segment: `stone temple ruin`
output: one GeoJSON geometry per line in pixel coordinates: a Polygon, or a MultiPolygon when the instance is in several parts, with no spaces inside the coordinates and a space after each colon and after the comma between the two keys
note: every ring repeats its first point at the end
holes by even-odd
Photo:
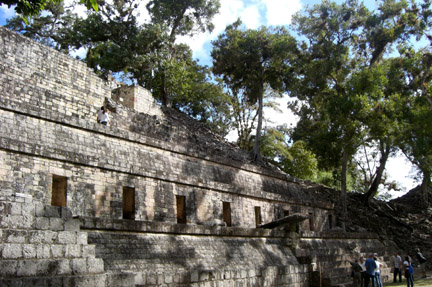
{"type": "Polygon", "coordinates": [[[389,276],[391,255],[395,247],[394,242],[381,239],[377,234],[364,232],[346,233],[337,228],[338,192],[316,184],[302,181],[270,168],[254,165],[249,155],[211,133],[205,126],[169,109],[156,105],[150,93],[139,87],[115,87],[101,79],[81,62],[8,30],[0,26],[0,286],[296,286],[349,286],[351,270],[349,260],[375,252],[389,265],[381,270],[384,278],[389,276]],[[112,121],[110,127],[96,123],[96,112],[103,104],[110,109],[112,121]]]}

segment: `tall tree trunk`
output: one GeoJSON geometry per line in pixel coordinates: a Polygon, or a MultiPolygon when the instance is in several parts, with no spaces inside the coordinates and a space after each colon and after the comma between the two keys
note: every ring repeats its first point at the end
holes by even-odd
{"type": "Polygon", "coordinates": [[[347,215],[347,174],[348,158],[348,154],[345,148],[346,147],[344,147],[342,159],[341,174],[341,182],[340,201],[342,209],[341,227],[342,227],[344,231],[346,231],[347,215]]]}
{"type": "Polygon", "coordinates": [[[260,89],[260,94],[258,100],[258,119],[256,135],[252,152],[254,161],[258,163],[262,163],[262,158],[260,150],[260,142],[262,126],[263,110],[263,85],[261,85],[260,89]]]}
{"type": "Polygon", "coordinates": [[[166,76],[164,68],[162,71],[162,76],[161,74],[162,79],[161,83],[161,87],[160,91],[161,93],[160,98],[161,96],[161,102],[163,106],[170,107],[170,103],[168,97],[168,95],[166,87],[166,76]]]}
{"type": "Polygon", "coordinates": [[[423,170],[423,178],[421,186],[421,203],[422,207],[426,208],[429,207],[429,190],[431,183],[431,174],[430,170],[423,170]]]}
{"type": "Polygon", "coordinates": [[[369,206],[370,202],[373,198],[378,192],[378,188],[382,178],[382,176],[384,172],[387,160],[390,153],[390,144],[381,142],[381,146],[380,150],[381,152],[380,165],[378,166],[376,174],[372,183],[368,190],[365,194],[365,206],[369,206]]]}

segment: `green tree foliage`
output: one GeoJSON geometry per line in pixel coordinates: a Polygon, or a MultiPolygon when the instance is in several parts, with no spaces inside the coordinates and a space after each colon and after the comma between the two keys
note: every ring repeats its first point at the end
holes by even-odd
{"type": "Polygon", "coordinates": [[[289,149],[289,152],[292,157],[292,161],[287,158],[283,161],[283,170],[289,174],[299,178],[312,180],[316,180],[318,172],[318,166],[316,158],[314,154],[307,148],[306,144],[302,141],[295,141],[289,149]]]}
{"type": "Polygon", "coordinates": [[[325,1],[296,16],[295,27],[306,40],[302,44],[304,53],[301,58],[302,63],[298,69],[298,79],[291,87],[291,94],[300,100],[298,105],[292,105],[293,110],[300,116],[300,121],[293,133],[294,140],[303,139],[317,156],[320,168],[327,170],[341,169],[341,189],[342,201],[347,188],[347,178],[353,158],[360,146],[374,142],[380,156],[376,170],[369,180],[369,187],[366,193],[366,204],[377,193],[378,185],[382,183],[386,163],[389,156],[396,151],[397,145],[396,138],[398,123],[404,120],[394,108],[400,100],[400,89],[403,83],[394,77],[395,69],[385,61],[387,53],[397,44],[401,45],[414,36],[420,37],[429,26],[430,10],[429,0],[419,4],[403,1],[381,1],[378,11],[372,12],[359,2],[350,0],[339,5],[325,1]]]}
{"type": "MultiPolygon", "coordinates": [[[[4,0],[0,0],[0,4],[6,4],[9,8],[15,5],[15,10],[18,15],[20,15],[21,19],[25,24],[29,24],[29,18],[40,15],[41,12],[51,5],[57,5],[63,2],[62,0],[4,0]]],[[[86,5],[88,9],[93,9],[94,11],[98,11],[98,5],[97,0],[80,0],[80,3],[86,5]]]]}
{"type": "Polygon", "coordinates": [[[214,27],[212,20],[214,16],[218,13],[220,6],[219,0],[180,0],[176,1],[166,0],[150,0],[147,6],[151,16],[152,23],[158,24],[168,27],[169,31],[169,42],[173,44],[177,36],[192,35],[197,32],[201,32],[212,31],[214,27]]]}
{"type": "Polygon", "coordinates": [[[431,185],[432,159],[432,106],[430,102],[431,84],[431,54],[427,51],[414,52],[413,50],[404,50],[405,57],[393,60],[393,64],[400,81],[401,93],[408,94],[408,96],[401,97],[401,101],[398,102],[397,108],[400,113],[403,120],[398,127],[398,143],[401,150],[414,165],[419,169],[422,179],[422,203],[425,207],[429,205],[428,189],[431,185]]]}
{"type": "Polygon", "coordinates": [[[159,53],[158,57],[163,56],[159,61],[155,61],[158,65],[151,71],[158,71],[158,97],[161,101],[163,105],[171,106],[175,96],[171,88],[172,80],[171,76],[179,73],[181,79],[182,65],[188,64],[181,61],[182,56],[178,51],[178,45],[175,45],[175,41],[178,36],[192,35],[197,32],[213,31],[213,26],[212,20],[214,15],[218,13],[220,6],[219,0],[183,0],[179,1],[159,0],[150,0],[146,7],[150,13],[152,25],[163,27],[166,34],[164,41],[163,52],[159,53]]]}
{"type": "Polygon", "coordinates": [[[172,9],[173,17],[181,20],[174,30],[169,21],[165,23],[159,14],[151,18],[156,22],[140,25],[137,21],[135,10],[138,6],[136,1],[130,0],[119,0],[112,2],[99,2],[99,13],[88,13],[87,17],[81,18],[71,13],[69,9],[64,9],[62,3],[50,6],[50,15],[35,17],[30,25],[25,25],[18,19],[14,19],[8,23],[8,27],[59,50],[66,52],[83,48],[87,51],[84,61],[97,73],[104,77],[112,73],[130,83],[135,83],[152,91],[154,97],[162,103],[173,107],[201,121],[210,123],[213,129],[222,135],[227,134],[231,122],[227,97],[220,85],[210,80],[212,76],[208,67],[200,66],[192,57],[192,53],[189,47],[183,44],[175,44],[173,36],[191,34],[197,26],[204,30],[212,28],[210,21],[219,6],[219,1],[191,1],[175,2],[153,1],[149,3],[150,12],[162,13],[162,11],[156,11],[154,7],[165,7],[164,17],[168,17],[169,10],[168,6],[172,5],[177,9],[172,9]]]}
{"type": "Polygon", "coordinates": [[[252,151],[255,161],[261,162],[262,158],[260,150],[260,141],[263,117],[263,100],[267,86],[274,92],[281,92],[285,88],[283,79],[287,77],[291,68],[291,63],[295,61],[296,40],[283,28],[270,29],[263,27],[258,30],[245,30],[241,28],[241,22],[238,21],[233,24],[228,26],[223,34],[218,37],[218,39],[212,42],[213,48],[211,54],[213,58],[213,72],[217,75],[221,76],[234,95],[240,95],[246,98],[249,103],[253,104],[258,103],[258,115],[257,128],[254,145],[252,151]]]}
{"type": "MultiPolygon", "coordinates": [[[[228,99],[228,103],[231,109],[230,113],[232,120],[232,126],[237,132],[237,137],[236,144],[242,149],[248,151],[252,151],[255,140],[253,133],[257,125],[258,111],[258,107],[257,103],[252,103],[244,96],[242,90],[240,93],[234,94],[228,89],[229,98],[228,99]]],[[[266,89],[267,92],[264,94],[263,107],[273,112],[280,112],[279,106],[275,99],[281,97],[282,95],[275,93],[270,89],[266,89]]],[[[263,120],[268,123],[272,122],[263,115],[263,120]]]]}
{"type": "Polygon", "coordinates": [[[275,128],[266,128],[263,133],[261,141],[261,148],[264,159],[288,174],[298,178],[312,180],[316,181],[318,172],[317,161],[314,154],[306,148],[306,143],[302,141],[297,141],[290,145],[289,142],[289,129],[285,126],[278,126],[275,128]]]}
{"type": "Polygon", "coordinates": [[[43,44],[61,51],[62,35],[68,34],[68,28],[73,24],[77,17],[69,9],[64,9],[64,2],[55,3],[49,2],[45,7],[46,14],[42,15],[36,15],[30,19],[30,23],[24,23],[21,17],[14,17],[8,21],[5,27],[22,34],[27,37],[31,38],[43,44]]]}
{"type": "Polygon", "coordinates": [[[370,13],[362,4],[352,1],[339,5],[325,1],[308,10],[304,15],[296,15],[295,20],[295,25],[300,34],[306,37],[306,41],[302,43],[303,53],[301,57],[301,64],[298,68],[298,81],[291,85],[292,95],[301,100],[301,105],[292,106],[295,113],[301,118],[293,134],[294,140],[304,140],[317,156],[321,168],[326,169],[340,168],[341,192],[341,199],[343,218],[346,210],[347,173],[351,160],[363,138],[364,130],[360,120],[363,115],[363,97],[355,91],[355,81],[359,71],[365,68],[366,64],[365,60],[353,49],[362,30],[360,25],[370,13]]]}

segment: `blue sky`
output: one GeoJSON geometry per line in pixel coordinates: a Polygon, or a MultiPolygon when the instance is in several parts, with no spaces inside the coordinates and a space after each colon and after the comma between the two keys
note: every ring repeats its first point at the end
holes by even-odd
{"type": "MultiPolygon", "coordinates": [[[[220,0],[221,4],[220,13],[214,18],[215,30],[211,33],[205,33],[179,39],[180,42],[187,43],[192,49],[195,57],[204,65],[211,65],[210,50],[211,52],[211,41],[224,31],[225,27],[240,18],[246,27],[252,29],[257,28],[263,25],[289,25],[294,14],[308,5],[310,6],[316,4],[321,3],[321,0],[220,0]]],[[[411,189],[415,185],[412,179],[407,177],[411,170],[411,166],[401,155],[389,160],[387,170],[391,178],[401,183],[407,190],[411,189]]],[[[280,113],[272,111],[264,111],[266,117],[270,119],[272,123],[265,123],[269,125],[284,124],[294,124],[297,120],[287,108],[288,96],[279,100],[280,113]]],[[[7,19],[14,16],[14,11],[3,5],[0,8],[0,25],[4,25],[7,19]]],[[[148,20],[148,16],[145,6],[145,1],[136,9],[140,14],[138,18],[142,24],[148,20]]],[[[376,6],[376,0],[365,0],[365,5],[372,9],[376,6]]],[[[80,10],[74,11],[83,16],[85,10],[82,6],[80,10]]],[[[77,51],[78,56],[81,52],[83,56],[85,51],[77,51]]],[[[342,0],[337,0],[336,3],[342,3],[342,0]]],[[[393,195],[399,197],[402,193],[393,195]]]]}

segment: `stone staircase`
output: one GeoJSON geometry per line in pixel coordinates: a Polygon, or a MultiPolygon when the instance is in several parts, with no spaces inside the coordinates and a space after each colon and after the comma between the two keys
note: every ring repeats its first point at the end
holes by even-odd
{"type": "MultiPolygon", "coordinates": [[[[242,229],[194,226],[183,226],[167,223],[152,224],[146,227],[147,231],[138,231],[144,227],[143,223],[126,220],[115,220],[82,218],[82,230],[87,229],[89,242],[96,245],[96,256],[104,259],[106,269],[115,272],[131,272],[135,274],[135,286],[199,287],[216,286],[280,286],[303,287],[309,286],[308,276],[309,272],[308,266],[299,264],[289,248],[283,248],[284,239],[279,237],[272,237],[246,236],[242,229]],[[175,226],[190,230],[190,233],[170,233],[169,230],[176,231],[175,226]],[[126,226],[130,227],[128,231],[122,229],[126,226]],[[228,231],[230,235],[221,235],[228,231]]],[[[256,230],[256,235],[261,234],[264,230],[256,230]]]]}
{"type": "Polygon", "coordinates": [[[80,231],[78,219],[73,219],[71,211],[65,207],[58,207],[45,205],[26,194],[6,194],[4,192],[0,194],[0,286],[69,286],[98,287],[119,286],[126,287],[133,286],[134,279],[132,274],[105,273],[103,260],[95,257],[95,246],[87,244],[87,233],[80,231]]]}
{"type": "Polygon", "coordinates": [[[387,281],[389,277],[391,269],[391,256],[393,251],[390,247],[383,244],[378,238],[374,238],[364,234],[347,240],[348,234],[341,234],[339,238],[330,238],[319,238],[320,235],[316,237],[303,238],[300,240],[296,250],[296,254],[298,258],[307,258],[312,262],[314,275],[310,286],[335,287],[352,287],[351,266],[350,262],[354,262],[355,258],[362,257],[366,259],[369,254],[377,253],[380,260],[385,265],[381,270],[381,276],[383,281],[387,281]]]}

